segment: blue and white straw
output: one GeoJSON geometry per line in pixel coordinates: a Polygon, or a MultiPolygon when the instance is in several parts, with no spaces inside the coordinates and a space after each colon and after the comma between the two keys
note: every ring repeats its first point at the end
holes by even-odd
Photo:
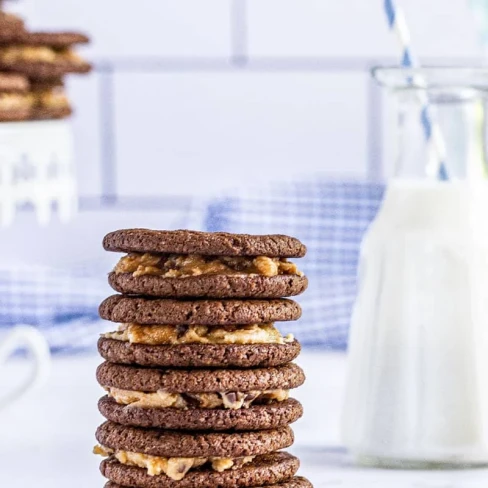
{"type": "MultiPolygon", "coordinates": [[[[422,91],[418,91],[418,95],[421,106],[421,112],[420,121],[423,128],[424,134],[429,147],[431,156],[428,161],[426,169],[427,176],[436,177],[441,180],[447,180],[448,176],[446,168],[446,150],[444,140],[439,126],[432,113],[426,93],[422,91]]],[[[393,0],[384,0],[384,7],[390,29],[396,33],[402,50],[401,65],[406,68],[419,68],[420,66],[412,51],[410,33],[403,10],[397,6],[393,0]]],[[[426,87],[426,81],[417,75],[412,80],[416,85],[426,87]]]]}

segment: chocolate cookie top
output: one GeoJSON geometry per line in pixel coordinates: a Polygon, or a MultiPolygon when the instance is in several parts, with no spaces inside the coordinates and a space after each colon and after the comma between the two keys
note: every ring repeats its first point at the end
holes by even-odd
{"type": "Polygon", "coordinates": [[[74,61],[69,59],[63,59],[53,62],[47,62],[41,61],[20,59],[16,60],[10,60],[0,59],[0,68],[9,71],[21,73],[27,76],[31,79],[49,79],[66,75],[70,73],[79,73],[81,74],[90,72],[92,68],[91,64],[83,60],[78,60],[74,61]]]}
{"type": "Polygon", "coordinates": [[[60,119],[68,117],[72,114],[73,110],[69,106],[61,107],[34,107],[31,112],[30,120],[47,120],[60,119]]]}
{"type": "Polygon", "coordinates": [[[24,20],[20,17],[14,14],[5,12],[6,11],[0,11],[0,26],[3,27],[7,26],[16,28],[23,31],[25,26],[24,20]]]}
{"type": "Polygon", "coordinates": [[[280,275],[271,277],[252,275],[206,275],[178,278],[173,278],[151,275],[147,275],[134,277],[131,273],[117,274],[113,272],[109,274],[109,283],[114,290],[125,294],[175,298],[189,298],[193,297],[206,298],[242,298],[271,299],[300,295],[308,287],[308,281],[305,276],[289,275],[280,275]]]}
{"type": "Polygon", "coordinates": [[[286,299],[264,300],[184,300],[136,298],[119,295],[113,295],[102,302],[99,309],[101,318],[115,322],[149,324],[190,325],[194,324],[213,325],[249,324],[297,320],[301,315],[301,308],[296,302],[286,299]]]}
{"type": "Polygon", "coordinates": [[[54,77],[56,78],[32,80],[30,82],[32,90],[49,90],[55,88],[61,88],[65,86],[64,81],[62,77],[54,77]]]}
{"type": "MultiPolygon", "coordinates": [[[[313,485],[305,478],[296,476],[298,477],[294,477],[289,481],[272,485],[268,485],[265,487],[256,487],[259,488],[313,488],[313,485]]],[[[105,488],[125,488],[119,485],[110,481],[106,483],[105,488]]]]}
{"type": "Polygon", "coordinates": [[[131,343],[101,337],[98,342],[98,349],[102,357],[109,362],[124,364],[135,364],[143,366],[173,367],[177,368],[234,367],[246,368],[253,367],[266,367],[282,365],[294,360],[300,352],[300,345],[296,340],[292,342],[283,344],[190,344],[168,345],[155,345],[131,343]]]}
{"type": "Polygon", "coordinates": [[[19,93],[27,93],[29,89],[29,82],[27,78],[19,74],[14,74],[0,73],[0,92],[19,93]]]}
{"type": "Polygon", "coordinates": [[[303,415],[302,405],[295,399],[289,399],[279,402],[259,405],[252,405],[248,408],[234,409],[216,409],[194,408],[189,409],[165,408],[129,407],[118,403],[112,398],[105,396],[100,399],[98,405],[100,413],[107,419],[118,424],[147,428],[159,428],[172,430],[199,431],[246,431],[274,429],[286,426],[296,421],[303,415]]]}
{"type": "Polygon", "coordinates": [[[161,457],[220,457],[233,458],[266,454],[290,446],[294,439],[292,430],[288,427],[258,432],[222,433],[189,433],[156,429],[143,429],[121,425],[107,421],[96,430],[96,438],[101,445],[112,449],[146,454],[161,457]]]}
{"type": "Polygon", "coordinates": [[[105,362],[97,368],[97,380],[101,386],[145,392],[155,392],[159,390],[165,390],[169,392],[195,392],[193,393],[236,391],[244,392],[257,390],[288,389],[296,388],[303,384],[305,377],[303,370],[297,365],[293,363],[270,368],[240,369],[200,369],[186,370],[145,368],[121,365],[105,362]]]}
{"type": "Polygon", "coordinates": [[[238,488],[274,485],[278,483],[287,482],[291,480],[299,468],[299,459],[285,452],[279,452],[256,457],[253,462],[238,468],[219,472],[208,469],[201,469],[188,472],[182,480],[175,481],[165,475],[150,476],[145,469],[122,464],[113,459],[104,460],[99,467],[105,477],[117,484],[142,488],[213,488],[217,487],[238,488]]]}
{"type": "Polygon", "coordinates": [[[15,42],[17,42],[26,32],[23,19],[13,14],[0,11],[0,44],[15,42]]]}
{"type": "Polygon", "coordinates": [[[176,230],[172,231],[141,229],[125,229],[109,233],[103,240],[103,246],[107,251],[124,252],[140,252],[178,254],[188,254],[234,256],[302,257],[306,254],[306,248],[298,239],[283,235],[261,235],[233,234],[221,232],[214,233],[185,230],[176,230]]]}
{"type": "Polygon", "coordinates": [[[74,32],[27,32],[22,35],[19,41],[22,45],[39,46],[47,46],[57,48],[62,48],[71,46],[77,44],[84,44],[89,43],[90,39],[85,34],[74,32]]]}

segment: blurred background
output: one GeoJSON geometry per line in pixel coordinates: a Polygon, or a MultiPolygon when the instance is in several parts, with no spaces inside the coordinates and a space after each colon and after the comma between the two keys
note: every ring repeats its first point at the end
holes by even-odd
{"type": "MultiPolygon", "coordinates": [[[[149,0],[129,1],[14,0],[5,3],[5,8],[24,17],[33,30],[76,30],[89,34],[92,43],[81,51],[95,68],[89,76],[69,78],[68,87],[74,109],[72,123],[80,212],[67,224],[55,219],[41,227],[30,209],[18,212],[11,226],[0,229],[0,325],[3,331],[18,323],[34,324],[41,329],[60,358],[46,387],[0,417],[2,453],[11,442],[18,446],[0,464],[12,487],[27,487],[31,477],[17,470],[14,458],[20,451],[35,453],[39,476],[54,486],[68,479],[66,474],[57,474],[54,454],[61,445],[67,469],[76,469],[74,458],[82,464],[87,477],[69,481],[72,488],[98,482],[96,460],[88,461],[94,429],[97,423],[96,400],[100,393],[94,379],[96,339],[105,326],[97,320],[97,304],[110,293],[105,277],[118,257],[102,251],[101,242],[104,233],[123,227],[182,228],[258,233],[285,233],[297,236],[310,248],[301,268],[310,276],[310,289],[300,301],[305,309],[302,321],[289,327],[310,351],[301,359],[311,378],[302,394],[309,418],[297,424],[297,445],[337,446],[340,442],[338,422],[344,374],[343,358],[352,303],[355,295],[357,258],[362,234],[377,211],[394,156],[393,113],[370,75],[371,66],[399,64],[398,48],[385,20],[381,2],[357,0],[149,0]],[[30,434],[19,444],[16,425],[27,421],[30,434]],[[47,417],[58,419],[59,429],[54,431],[47,417]],[[39,439],[53,438],[48,449],[39,439]],[[324,403],[332,412],[324,416],[324,403]]],[[[414,48],[424,64],[484,65],[483,31],[485,16],[484,3],[463,0],[409,0],[401,3],[409,20],[414,48]]],[[[309,468],[319,484],[320,451],[309,468]]]]}
{"type": "MultiPolygon", "coordinates": [[[[106,1],[99,4],[48,0],[6,1],[6,9],[22,14],[31,29],[84,31],[91,36],[91,44],[80,52],[94,64],[94,71],[89,77],[70,77],[67,83],[75,113],[72,121],[80,213],[67,226],[54,219],[48,226],[38,227],[33,213],[20,213],[8,230],[2,230],[2,250],[10,259],[2,265],[13,282],[36,290],[37,302],[52,304],[52,308],[32,307],[32,296],[24,303],[15,286],[6,286],[7,297],[16,304],[15,313],[9,308],[0,313],[3,323],[64,321],[74,314],[96,317],[96,305],[107,292],[102,277],[116,258],[101,251],[101,237],[113,228],[140,227],[291,233],[304,240],[310,248],[304,267],[311,280],[300,338],[304,343],[345,349],[351,303],[354,297],[357,256],[361,236],[377,209],[382,193],[381,183],[388,176],[394,156],[394,125],[390,108],[369,73],[371,66],[398,64],[398,46],[386,23],[381,2],[304,0],[180,0],[143,0],[137,3],[106,1]],[[26,284],[20,266],[37,266],[34,283],[26,284]],[[86,281],[80,294],[80,272],[86,281]]],[[[430,0],[410,0],[403,5],[412,31],[412,44],[424,64],[483,64],[483,2],[430,0]]],[[[63,342],[58,333],[58,347],[72,343],[70,336],[63,342]]],[[[86,335],[84,346],[92,344],[94,335],[86,335]]]]}

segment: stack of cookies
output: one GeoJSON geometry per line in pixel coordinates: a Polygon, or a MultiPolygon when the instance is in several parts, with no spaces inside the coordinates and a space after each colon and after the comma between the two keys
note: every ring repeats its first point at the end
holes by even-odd
{"type": "Polygon", "coordinates": [[[62,32],[28,32],[23,21],[17,16],[0,11],[0,76],[8,78],[8,73],[15,73],[15,77],[22,80],[25,87],[21,106],[16,102],[12,109],[12,98],[9,91],[2,88],[4,84],[0,83],[0,121],[57,119],[67,117],[72,113],[71,105],[64,89],[64,77],[71,73],[88,73],[91,69],[91,65],[83,59],[75,52],[74,47],[79,44],[85,44],[89,42],[88,37],[80,33],[62,32]]]}
{"type": "Polygon", "coordinates": [[[303,415],[300,403],[289,396],[289,391],[301,385],[305,378],[302,370],[292,362],[300,353],[300,345],[291,335],[283,337],[275,326],[275,322],[297,320],[301,314],[299,304],[282,297],[300,294],[307,288],[307,279],[288,258],[305,256],[306,248],[295,238],[279,235],[258,236],[237,234],[133,229],[116,231],[104,238],[105,250],[125,253],[109,276],[110,285],[120,293],[105,300],[100,307],[101,318],[120,324],[117,331],[102,335],[98,348],[105,361],[97,369],[97,380],[108,394],[99,400],[100,413],[108,420],[97,429],[95,453],[107,457],[101,464],[101,472],[110,480],[105,488],[226,488],[255,487],[308,488],[312,486],[305,478],[295,476],[299,466],[299,459],[283,451],[293,443],[293,432],[288,426],[303,415]]]}

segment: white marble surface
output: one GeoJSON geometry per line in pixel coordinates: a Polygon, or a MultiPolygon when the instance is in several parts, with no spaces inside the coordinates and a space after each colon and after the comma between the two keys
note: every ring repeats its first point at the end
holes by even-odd
{"type": "MultiPolygon", "coordinates": [[[[0,413],[0,487],[11,488],[77,488],[102,487],[104,483],[98,472],[99,459],[91,454],[96,426],[102,421],[96,409],[96,402],[101,393],[93,375],[100,358],[84,358],[56,359],[49,382],[39,391],[31,393],[18,403],[0,413]]],[[[345,450],[340,447],[339,424],[342,392],[344,383],[344,356],[336,354],[306,353],[301,356],[300,363],[306,370],[309,379],[296,396],[305,404],[306,416],[295,425],[296,443],[292,451],[302,458],[301,473],[309,478],[316,488],[330,486],[351,487],[387,487],[438,488],[487,487],[488,470],[481,469],[465,471],[404,471],[371,469],[354,467],[345,450]]],[[[15,362],[0,372],[0,387],[3,391],[17,378],[26,372],[23,363],[15,362]]]]}

